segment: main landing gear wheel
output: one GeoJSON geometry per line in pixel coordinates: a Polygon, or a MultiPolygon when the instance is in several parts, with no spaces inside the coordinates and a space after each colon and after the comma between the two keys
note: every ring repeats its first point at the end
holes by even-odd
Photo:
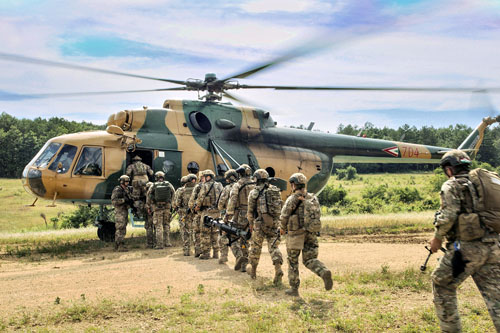
{"type": "Polygon", "coordinates": [[[106,242],[114,242],[115,236],[115,230],[116,232],[115,224],[112,222],[105,222],[101,221],[97,226],[98,227],[97,232],[97,234],[100,240],[106,242]]]}

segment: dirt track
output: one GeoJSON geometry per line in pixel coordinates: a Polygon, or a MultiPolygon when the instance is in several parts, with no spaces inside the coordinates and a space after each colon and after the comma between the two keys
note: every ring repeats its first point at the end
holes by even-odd
{"type": "MultiPolygon", "coordinates": [[[[71,259],[42,261],[34,263],[22,263],[15,261],[0,261],[0,311],[7,313],[17,311],[22,307],[32,309],[50,304],[58,297],[62,300],[76,300],[84,296],[87,300],[129,298],[134,296],[179,299],[178,296],[194,290],[202,283],[206,289],[230,288],[234,286],[244,286],[251,281],[248,275],[233,270],[234,260],[231,254],[228,265],[219,265],[216,260],[201,261],[192,257],[184,257],[179,246],[159,251],[142,249],[121,253],[116,253],[109,249],[90,255],[71,259]]],[[[335,242],[321,242],[320,247],[320,259],[335,272],[339,273],[348,271],[377,270],[384,264],[391,270],[400,270],[410,267],[418,268],[426,256],[422,243],[430,235],[407,235],[398,241],[398,237],[391,237],[397,243],[387,243],[379,237],[347,237],[335,242]]],[[[272,278],[274,271],[267,250],[264,248],[258,272],[259,276],[272,278]]],[[[313,274],[301,265],[301,278],[313,274]]],[[[282,253],[286,253],[285,245],[280,246],[282,253]]]]}

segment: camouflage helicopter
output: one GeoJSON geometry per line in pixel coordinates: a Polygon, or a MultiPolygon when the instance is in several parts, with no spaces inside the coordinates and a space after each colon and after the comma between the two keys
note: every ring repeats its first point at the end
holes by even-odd
{"type": "MultiPolygon", "coordinates": [[[[287,196],[287,179],[293,173],[302,171],[308,178],[307,191],[318,193],[326,185],[331,174],[334,162],[393,163],[437,163],[444,152],[450,148],[318,132],[309,130],[278,127],[269,112],[258,108],[237,106],[221,101],[223,97],[240,101],[227,90],[246,89],[313,90],[421,91],[472,92],[478,88],[353,87],[250,85],[241,84],[235,79],[242,79],[279,63],[290,60],[294,55],[288,54],[221,79],[212,73],[206,74],[205,79],[176,80],[132,74],[63,63],[10,54],[0,53],[0,59],[49,66],[161,81],[179,85],[179,87],[147,90],[93,92],[27,95],[31,98],[37,98],[128,93],[150,91],[197,91],[199,100],[166,100],[161,108],[154,109],[145,107],[138,110],[124,110],[109,116],[106,130],[69,134],[50,139],[26,166],[22,175],[24,188],[36,197],[102,206],[110,204],[111,192],[134,157],[138,156],[155,171],[165,171],[166,179],[178,188],[181,176],[198,170],[213,169],[219,177],[227,170],[246,163],[253,169],[264,168],[283,191],[283,196],[287,196]]],[[[474,152],[478,150],[483,138],[486,127],[500,120],[500,116],[496,118],[485,118],[458,148],[474,152]]],[[[101,216],[98,226],[98,237],[103,240],[110,240],[114,234],[114,224],[101,216]]]]}

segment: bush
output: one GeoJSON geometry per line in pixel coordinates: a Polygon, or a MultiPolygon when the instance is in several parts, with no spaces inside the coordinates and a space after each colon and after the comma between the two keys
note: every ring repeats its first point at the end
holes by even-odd
{"type": "Polygon", "coordinates": [[[318,196],[319,201],[322,205],[330,207],[334,205],[335,203],[342,202],[345,198],[347,196],[347,192],[341,185],[337,188],[331,185],[326,185],[324,189],[322,191],[318,196]]]}
{"type": "Polygon", "coordinates": [[[338,169],[337,172],[337,179],[340,180],[353,180],[358,178],[358,176],[356,168],[352,166],[349,166],[345,169],[338,169]]]}
{"type": "Polygon", "coordinates": [[[366,200],[381,199],[379,200],[387,201],[388,197],[387,194],[388,190],[388,186],[387,184],[383,184],[375,187],[368,187],[363,190],[362,194],[362,198],[366,200]]]}
{"type": "Polygon", "coordinates": [[[417,188],[412,187],[408,187],[400,188],[397,187],[392,189],[388,192],[388,196],[390,200],[398,202],[407,203],[405,204],[413,203],[422,199],[422,198],[417,188]]]}
{"type": "Polygon", "coordinates": [[[67,215],[63,215],[61,219],[62,219],[61,228],[69,229],[70,228],[75,228],[86,227],[94,222],[99,213],[99,209],[85,206],[79,206],[77,210],[67,215]]]}

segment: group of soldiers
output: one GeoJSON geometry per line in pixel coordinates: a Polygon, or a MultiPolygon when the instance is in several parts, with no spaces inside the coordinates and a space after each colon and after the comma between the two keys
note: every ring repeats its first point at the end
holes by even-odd
{"type": "Polygon", "coordinates": [[[159,171],[154,174],[155,182],[147,182],[154,172],[144,163],[136,156],[124,175],[119,178],[120,183],[113,191],[111,200],[115,208],[115,251],[126,251],[124,240],[129,207],[134,207],[145,219],[146,238],[148,247],[159,249],[170,246],[170,222],[173,212],[177,213],[183,246],[183,255],[188,256],[193,255],[201,260],[217,259],[220,265],[228,262],[229,247],[235,258],[235,271],[248,272],[252,279],[256,279],[258,266],[265,239],[275,270],[273,284],[281,284],[283,275],[283,257],[279,248],[281,235],[287,234],[288,276],[291,289],[285,291],[287,295],[297,296],[300,283],[298,265],[298,258],[301,252],[304,265],[323,279],[326,290],[330,290],[333,284],[330,271],[318,258],[318,246],[317,233],[304,230],[304,222],[308,218],[309,211],[305,204],[300,204],[308,198],[315,196],[305,191],[306,177],[300,173],[294,174],[289,178],[293,193],[283,205],[279,188],[271,184],[268,172],[262,168],[253,172],[249,165],[243,164],[236,169],[230,169],[224,173],[225,186],[218,182],[212,170],[201,171],[198,175],[191,173],[181,178],[181,185],[177,190],[166,180],[163,172],[159,171]],[[217,220],[239,230],[251,233],[250,240],[225,233],[211,225],[204,223],[206,217],[217,220]],[[132,179],[132,190],[128,187],[132,179]]]}

